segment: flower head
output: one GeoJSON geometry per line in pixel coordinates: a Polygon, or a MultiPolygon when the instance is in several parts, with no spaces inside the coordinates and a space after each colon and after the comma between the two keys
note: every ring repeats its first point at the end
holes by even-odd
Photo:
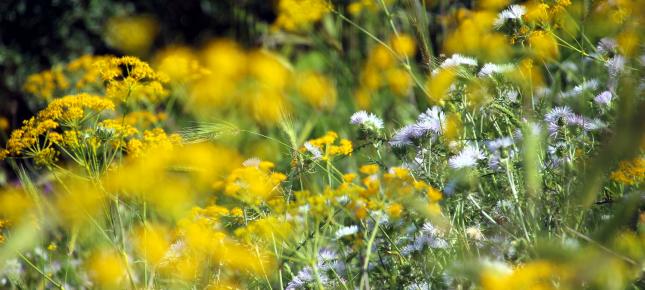
{"type": "Polygon", "coordinates": [[[485,158],[483,153],[476,147],[472,145],[466,145],[459,154],[454,156],[449,159],[449,166],[455,169],[458,169],[476,166],[478,161],[485,158]]]}
{"type": "Polygon", "coordinates": [[[366,129],[374,130],[383,129],[383,121],[373,113],[368,113],[365,111],[359,111],[355,113],[350,117],[350,123],[354,125],[358,125],[366,129]]]}

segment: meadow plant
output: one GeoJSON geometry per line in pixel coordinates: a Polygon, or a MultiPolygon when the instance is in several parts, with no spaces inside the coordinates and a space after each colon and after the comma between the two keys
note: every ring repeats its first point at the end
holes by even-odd
{"type": "MultiPolygon", "coordinates": [[[[211,39],[200,46],[172,44],[143,59],[135,56],[85,55],[29,76],[23,87],[35,113],[17,125],[0,118],[0,129],[5,145],[0,148],[0,163],[7,170],[0,182],[0,289],[641,289],[645,288],[645,145],[643,84],[645,1],[507,0],[457,1],[381,0],[334,1],[320,0],[275,0],[275,21],[254,23],[261,32],[254,46],[230,38],[211,39]]],[[[110,45],[137,56],[150,49],[159,25],[150,14],[110,19],[105,33],[110,45]]]]}

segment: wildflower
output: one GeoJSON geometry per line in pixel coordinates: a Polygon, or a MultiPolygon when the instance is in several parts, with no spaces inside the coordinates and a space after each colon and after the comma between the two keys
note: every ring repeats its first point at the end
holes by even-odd
{"type": "Polygon", "coordinates": [[[443,61],[440,65],[438,69],[433,70],[433,75],[439,72],[441,68],[442,69],[445,69],[455,67],[462,65],[473,66],[477,66],[477,60],[473,58],[460,55],[461,54],[454,54],[448,58],[443,61]]]}
{"type": "Polygon", "coordinates": [[[385,71],[385,76],[387,83],[389,87],[396,95],[401,97],[406,96],[410,89],[412,85],[412,78],[409,72],[403,69],[399,68],[393,68],[385,71]]]}
{"type": "Polygon", "coordinates": [[[412,125],[407,125],[395,132],[395,133],[390,140],[389,143],[392,147],[401,148],[406,146],[413,145],[413,140],[414,140],[422,136],[423,134],[415,124],[410,124],[412,125]]]}
{"type": "Polygon", "coordinates": [[[500,64],[486,63],[480,70],[478,74],[479,77],[491,77],[495,74],[497,74],[506,73],[512,71],[515,67],[514,65],[510,64],[500,64]]]}
{"type": "Polygon", "coordinates": [[[625,64],[625,59],[623,56],[619,55],[615,55],[615,56],[608,60],[605,65],[607,68],[609,76],[614,79],[618,77],[621,72],[623,71],[625,64]]]}
{"type": "Polygon", "coordinates": [[[604,38],[601,38],[596,47],[596,49],[599,53],[604,54],[614,53],[616,50],[618,46],[615,39],[607,37],[602,37],[604,38]]]}
{"type": "Polygon", "coordinates": [[[364,174],[369,175],[373,175],[379,172],[379,166],[376,164],[367,164],[369,165],[364,165],[360,167],[359,171],[364,174]]]}
{"type": "Polygon", "coordinates": [[[520,5],[511,5],[508,9],[504,10],[498,14],[496,19],[494,23],[494,26],[500,28],[507,20],[512,19],[521,19],[522,17],[526,12],[526,8],[524,6],[520,5]]]}
{"type": "Polygon", "coordinates": [[[368,113],[365,111],[359,111],[355,113],[350,117],[350,123],[354,125],[358,125],[368,130],[372,130],[377,131],[383,128],[383,121],[373,113],[368,113]]]}
{"type": "Polygon", "coordinates": [[[332,81],[322,74],[314,72],[305,72],[300,74],[299,75],[297,85],[298,92],[310,105],[318,109],[332,109],[336,104],[337,94],[336,89],[332,81]]]}
{"type": "Polygon", "coordinates": [[[541,60],[552,60],[556,59],[559,55],[559,51],[558,44],[556,40],[553,35],[547,32],[543,31],[534,31],[529,35],[528,39],[529,45],[532,49],[534,54],[541,60]]]}
{"type": "Polygon", "coordinates": [[[358,226],[356,225],[352,225],[350,226],[346,226],[339,229],[335,232],[335,235],[336,239],[340,239],[346,236],[350,236],[356,234],[358,231],[358,226]]]}
{"type": "Polygon", "coordinates": [[[151,225],[140,228],[135,232],[134,239],[135,243],[134,244],[137,251],[146,261],[152,265],[158,265],[163,259],[167,252],[170,248],[171,244],[169,240],[169,234],[166,228],[159,225],[151,225]]]}
{"type": "Polygon", "coordinates": [[[398,54],[405,57],[410,57],[414,55],[416,50],[416,46],[415,42],[412,37],[402,34],[391,39],[391,45],[394,51],[398,54]]]}
{"type": "Polygon", "coordinates": [[[107,250],[99,250],[91,256],[87,265],[87,268],[91,278],[98,286],[108,288],[119,288],[118,286],[123,280],[126,274],[126,266],[124,260],[123,262],[124,257],[115,252],[107,250]]]}
{"type": "Polygon", "coordinates": [[[445,115],[439,106],[434,106],[428,109],[423,113],[419,115],[416,125],[417,127],[424,135],[432,133],[438,135],[442,133],[445,122],[445,115]]]}
{"type": "Polygon", "coordinates": [[[487,145],[490,154],[488,162],[490,168],[494,170],[499,170],[500,168],[501,159],[508,157],[512,158],[516,152],[513,150],[506,150],[514,144],[513,140],[509,137],[501,137],[503,138],[496,139],[488,142],[487,145]]]}
{"type": "Polygon", "coordinates": [[[353,150],[353,146],[350,140],[340,138],[338,146],[333,143],[338,139],[338,135],[334,131],[329,131],[323,136],[319,138],[313,139],[306,142],[300,149],[301,152],[310,152],[315,159],[328,160],[332,157],[337,156],[345,155],[350,156],[353,150]]]}
{"type": "Polygon", "coordinates": [[[618,166],[618,169],[612,172],[610,176],[611,180],[627,185],[636,185],[642,183],[645,178],[645,158],[638,157],[632,160],[625,161],[621,161],[618,166]]]}
{"type": "Polygon", "coordinates": [[[397,218],[401,216],[401,214],[403,211],[403,207],[401,204],[397,203],[393,203],[387,208],[387,212],[389,216],[393,218],[397,218]]]}
{"type": "Polygon", "coordinates": [[[449,163],[450,167],[455,168],[453,169],[458,169],[476,166],[478,161],[485,158],[483,154],[476,146],[472,145],[466,145],[459,154],[450,158],[449,163]]]}
{"type": "Polygon", "coordinates": [[[310,267],[306,267],[297,273],[297,274],[293,279],[293,280],[288,283],[286,288],[287,290],[304,289],[306,288],[307,284],[311,283],[315,280],[313,271],[310,267]]]}
{"type": "Polygon", "coordinates": [[[331,4],[324,0],[280,0],[278,6],[278,16],[274,24],[277,27],[292,31],[302,30],[310,27],[314,23],[318,21],[328,13],[331,9],[331,4]]]}
{"type": "Polygon", "coordinates": [[[436,73],[433,72],[432,78],[429,78],[426,84],[426,88],[428,92],[428,96],[434,104],[443,105],[447,96],[446,96],[452,84],[456,78],[456,71],[450,67],[446,69],[438,69],[436,73]]]}
{"type": "Polygon", "coordinates": [[[402,252],[403,255],[408,255],[421,251],[426,247],[437,249],[443,249],[448,247],[449,245],[445,239],[443,239],[443,233],[436,228],[432,223],[426,222],[422,227],[422,229],[416,234],[411,243],[403,247],[402,252]]]}
{"type": "Polygon", "coordinates": [[[594,99],[595,102],[600,105],[609,106],[613,98],[613,93],[610,91],[603,91],[603,92],[597,95],[594,99]]]}
{"type": "Polygon", "coordinates": [[[140,55],[146,52],[150,47],[158,31],[158,24],[155,19],[149,16],[129,16],[125,17],[114,17],[108,20],[106,32],[107,43],[111,46],[127,53],[140,55]]]}

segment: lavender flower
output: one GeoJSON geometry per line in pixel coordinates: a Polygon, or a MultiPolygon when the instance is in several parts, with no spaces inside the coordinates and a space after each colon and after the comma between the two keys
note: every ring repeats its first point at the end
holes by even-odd
{"type": "Polygon", "coordinates": [[[445,116],[441,108],[434,106],[418,116],[417,122],[413,124],[407,125],[397,131],[390,141],[390,145],[394,147],[402,147],[414,144],[414,140],[429,135],[440,135],[442,131],[442,127],[445,122],[445,116]]]}
{"type": "Polygon", "coordinates": [[[415,236],[411,243],[403,247],[402,252],[403,255],[408,255],[414,252],[418,252],[422,250],[426,247],[438,249],[444,249],[449,246],[448,242],[443,238],[443,233],[440,231],[429,222],[426,222],[423,226],[418,235],[415,236]]]}
{"type": "Polygon", "coordinates": [[[565,98],[574,97],[579,95],[586,91],[591,90],[595,90],[598,88],[599,84],[597,80],[593,79],[589,80],[587,80],[580,84],[576,86],[571,90],[566,92],[561,93],[561,97],[565,98]]]}
{"type": "Polygon", "coordinates": [[[597,104],[602,105],[609,106],[613,98],[613,95],[611,91],[603,91],[603,92],[597,95],[594,99],[594,100],[597,104]]]}
{"type": "Polygon", "coordinates": [[[455,169],[458,169],[476,166],[478,160],[484,159],[483,153],[476,147],[472,145],[468,145],[463,148],[461,152],[455,156],[454,156],[449,159],[449,166],[455,169]]]}
{"type": "Polygon", "coordinates": [[[547,122],[548,131],[551,136],[555,136],[555,135],[560,127],[566,125],[569,119],[573,114],[570,108],[566,106],[562,107],[557,107],[553,108],[550,112],[545,115],[545,122],[547,122]]]}
{"type": "Polygon", "coordinates": [[[421,136],[421,135],[415,124],[410,124],[412,125],[407,125],[397,131],[393,136],[389,143],[393,147],[399,148],[414,144],[413,143],[413,140],[421,136]]]}
{"type": "Polygon", "coordinates": [[[306,267],[299,271],[298,273],[287,285],[286,290],[293,290],[301,288],[304,289],[308,283],[310,283],[314,281],[314,276],[313,271],[310,267],[306,267]]]}
{"type": "Polygon", "coordinates": [[[509,157],[513,157],[515,153],[514,150],[509,150],[507,154],[506,149],[510,147],[514,144],[513,140],[509,137],[501,137],[503,138],[496,139],[487,143],[487,147],[491,154],[488,160],[489,167],[493,170],[498,170],[502,167],[500,165],[502,157],[503,158],[505,154],[509,157]]]}

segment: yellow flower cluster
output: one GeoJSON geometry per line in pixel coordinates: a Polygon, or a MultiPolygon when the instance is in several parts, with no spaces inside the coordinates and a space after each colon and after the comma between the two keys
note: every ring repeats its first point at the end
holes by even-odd
{"type": "Polygon", "coordinates": [[[70,83],[68,79],[65,75],[61,66],[35,74],[29,75],[23,87],[24,91],[30,94],[37,96],[45,101],[49,101],[54,98],[55,93],[61,90],[64,90],[70,87],[70,83]]]}
{"type": "Polygon", "coordinates": [[[308,71],[310,72],[303,72],[298,75],[297,84],[296,86],[299,93],[304,99],[308,103],[313,107],[319,109],[331,110],[335,107],[337,99],[337,92],[335,86],[330,79],[321,73],[308,71]]]}
{"type": "Polygon", "coordinates": [[[122,57],[114,57],[102,60],[96,63],[99,68],[101,79],[106,82],[106,97],[116,101],[126,102],[129,100],[146,103],[155,103],[164,99],[168,95],[168,91],[162,85],[170,81],[167,76],[156,72],[146,63],[135,57],[127,56],[122,57]]]}
{"type": "Polygon", "coordinates": [[[306,141],[306,146],[300,147],[300,152],[304,153],[307,152],[312,155],[314,159],[328,160],[332,157],[337,156],[351,156],[353,150],[353,146],[350,140],[342,138],[339,139],[337,133],[333,131],[328,131],[324,136],[306,141]],[[336,142],[337,138],[339,140],[337,145],[336,142]]]}
{"type": "Polygon", "coordinates": [[[236,108],[235,112],[239,112],[243,116],[234,116],[241,119],[249,118],[263,125],[270,125],[282,120],[283,116],[289,112],[291,105],[287,98],[287,87],[292,77],[291,72],[283,60],[264,50],[245,51],[234,42],[226,40],[218,40],[208,45],[202,53],[203,64],[208,73],[191,84],[191,97],[187,107],[200,115],[212,116],[214,112],[225,113],[231,113],[230,108],[236,108]]]}
{"type": "Polygon", "coordinates": [[[343,182],[336,188],[327,188],[322,194],[313,194],[308,191],[302,191],[295,193],[296,201],[290,205],[288,212],[295,217],[302,206],[306,206],[313,215],[334,214],[331,205],[344,208],[353,214],[356,219],[366,219],[371,212],[382,211],[386,213],[392,218],[400,218],[406,211],[405,204],[414,204],[425,214],[436,216],[442,214],[438,203],[442,198],[442,193],[433,187],[422,181],[415,180],[408,169],[393,166],[387,173],[382,173],[377,164],[371,164],[360,167],[360,177],[355,173],[348,173],[343,176],[343,182]]]}
{"type": "Polygon", "coordinates": [[[224,276],[232,275],[264,275],[270,272],[276,264],[273,257],[261,247],[244,244],[236,241],[227,235],[220,224],[220,218],[223,212],[214,207],[210,209],[194,208],[189,215],[178,222],[178,236],[177,241],[181,243],[181,247],[174,247],[169,250],[160,263],[162,273],[166,273],[176,276],[181,279],[191,281],[200,275],[208,275],[209,273],[221,271],[224,276]]]}
{"type": "Polygon", "coordinates": [[[296,31],[306,29],[318,21],[331,11],[332,8],[330,3],[326,0],[280,0],[278,4],[278,16],[274,24],[275,27],[284,29],[290,31],[296,31]]]}
{"type": "Polygon", "coordinates": [[[57,153],[51,146],[55,144],[61,145],[64,140],[64,135],[56,131],[60,126],[64,126],[65,128],[78,126],[87,116],[97,115],[105,111],[109,111],[114,110],[114,104],[110,101],[97,96],[85,94],[74,95],[66,96],[62,98],[53,100],[49,105],[35,116],[28,120],[24,121],[22,127],[13,131],[7,143],[6,147],[0,155],[0,157],[26,155],[24,156],[35,158],[36,163],[40,165],[45,165],[55,161],[57,153]]]}
{"type": "Polygon", "coordinates": [[[621,161],[618,166],[618,169],[612,172],[610,176],[611,180],[615,181],[622,184],[629,185],[637,185],[642,183],[645,179],[645,158],[639,157],[629,161],[621,161]]]}
{"type": "Polygon", "coordinates": [[[523,265],[513,270],[509,273],[503,273],[493,270],[487,270],[482,273],[481,282],[484,289],[558,289],[552,285],[555,280],[566,274],[563,270],[549,262],[545,261],[535,261],[523,265]]]}
{"type": "Polygon", "coordinates": [[[371,50],[367,60],[361,71],[360,82],[360,86],[355,93],[355,98],[359,107],[364,108],[369,108],[372,100],[372,96],[382,88],[386,87],[397,96],[403,97],[407,95],[410,90],[412,83],[412,78],[409,72],[398,63],[408,57],[414,56],[416,52],[416,44],[413,37],[403,34],[391,38],[387,47],[380,44],[376,46],[371,50]]]}
{"type": "Polygon", "coordinates": [[[142,55],[148,51],[158,31],[158,23],[153,17],[145,15],[137,15],[133,16],[114,17],[109,19],[106,24],[106,39],[109,45],[122,51],[129,54],[142,55]]]}
{"type": "Polygon", "coordinates": [[[139,145],[133,145],[131,140],[128,145],[129,157],[123,165],[110,171],[102,181],[110,192],[120,192],[125,198],[144,201],[148,203],[150,209],[160,213],[168,219],[176,218],[184,215],[188,209],[198,201],[203,199],[205,192],[212,188],[213,181],[224,179],[242,160],[238,153],[223,147],[205,144],[188,144],[177,147],[173,137],[165,135],[161,129],[155,129],[147,133],[143,132],[145,136],[139,145]]]}
{"type": "Polygon", "coordinates": [[[80,90],[87,91],[96,90],[104,86],[100,80],[100,67],[96,65],[99,62],[106,61],[114,56],[98,56],[86,54],[68,63],[66,67],[66,70],[75,84],[75,88],[80,90]]]}
{"type": "Polygon", "coordinates": [[[185,83],[198,79],[209,72],[201,66],[199,59],[191,48],[182,46],[174,46],[164,49],[155,55],[155,59],[153,65],[157,71],[166,75],[174,82],[185,83]]]}
{"type": "MultiPolygon", "coordinates": [[[[364,11],[374,12],[382,10],[382,5],[380,5],[379,1],[365,0],[356,0],[358,1],[353,1],[347,5],[347,11],[351,14],[355,16],[359,15],[364,11]]],[[[383,3],[388,6],[392,3],[392,0],[383,0],[383,3]]]]}
{"type": "Polygon", "coordinates": [[[285,174],[270,171],[274,166],[272,162],[262,161],[255,165],[253,164],[239,168],[232,171],[226,180],[224,191],[225,194],[240,200],[251,205],[258,205],[263,202],[267,201],[280,192],[280,183],[286,179],[285,174]]]}
{"type": "Polygon", "coordinates": [[[479,59],[487,61],[502,62],[506,60],[510,56],[511,52],[510,42],[504,34],[497,32],[493,29],[493,25],[496,18],[496,12],[487,10],[473,11],[461,9],[456,13],[456,17],[457,26],[447,37],[443,43],[443,51],[448,54],[458,53],[475,56],[479,59]]]}

